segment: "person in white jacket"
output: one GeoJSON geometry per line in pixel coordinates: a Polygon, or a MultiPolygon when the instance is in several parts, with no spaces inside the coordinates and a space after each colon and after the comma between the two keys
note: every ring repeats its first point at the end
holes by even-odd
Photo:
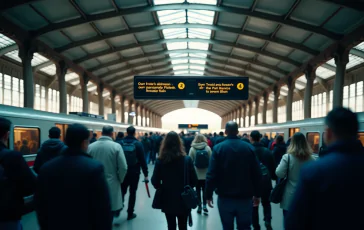
{"type": "Polygon", "coordinates": [[[111,199],[111,204],[114,217],[118,217],[123,207],[123,202],[122,198],[121,185],[126,175],[127,171],[127,164],[125,156],[121,145],[113,141],[112,137],[114,132],[113,127],[109,126],[104,126],[102,130],[102,136],[95,142],[89,145],[88,152],[94,159],[100,161],[104,165],[105,171],[105,175],[107,182],[109,186],[109,190],[111,199]]]}

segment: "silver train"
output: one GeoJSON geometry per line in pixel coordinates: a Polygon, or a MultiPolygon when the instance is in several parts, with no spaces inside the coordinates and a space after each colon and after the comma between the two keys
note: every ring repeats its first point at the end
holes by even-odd
{"type": "MultiPolygon", "coordinates": [[[[270,138],[273,138],[277,135],[282,135],[286,142],[294,133],[299,132],[303,133],[306,137],[313,150],[313,152],[317,154],[319,151],[320,147],[325,146],[323,139],[324,134],[325,130],[324,119],[326,118],[314,118],[298,121],[288,122],[284,123],[272,124],[259,125],[251,127],[245,128],[239,128],[239,133],[242,134],[246,133],[249,135],[252,130],[258,130],[262,135],[266,135],[270,138]]],[[[359,122],[359,128],[358,139],[364,144],[364,112],[360,112],[362,113],[357,113],[359,122]]]]}
{"type": "MultiPolygon", "coordinates": [[[[90,131],[90,138],[93,132],[97,133],[100,138],[102,127],[106,125],[110,125],[114,127],[115,135],[119,132],[126,132],[128,125],[100,119],[86,117],[82,117],[77,115],[70,115],[53,113],[24,108],[0,105],[0,117],[4,117],[12,121],[13,125],[11,129],[8,145],[10,149],[14,149],[23,153],[25,159],[30,167],[34,164],[36,154],[41,144],[48,139],[48,132],[50,128],[56,126],[61,129],[61,140],[64,138],[68,125],[75,123],[79,123],[85,125],[90,131]]],[[[135,126],[137,132],[137,136],[143,135],[146,132],[156,132],[165,133],[170,131],[156,128],[135,126]]]]}

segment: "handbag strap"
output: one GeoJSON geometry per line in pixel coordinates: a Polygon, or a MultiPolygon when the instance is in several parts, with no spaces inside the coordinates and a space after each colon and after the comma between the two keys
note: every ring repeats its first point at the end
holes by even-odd
{"type": "Polygon", "coordinates": [[[184,184],[185,186],[189,185],[189,176],[188,161],[188,156],[185,156],[184,159],[184,184]]]}

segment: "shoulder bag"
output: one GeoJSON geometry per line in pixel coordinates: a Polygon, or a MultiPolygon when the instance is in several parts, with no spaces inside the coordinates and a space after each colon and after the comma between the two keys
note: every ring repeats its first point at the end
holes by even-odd
{"type": "Polygon", "coordinates": [[[288,153],[288,160],[287,171],[286,176],[277,183],[273,189],[270,196],[270,201],[273,203],[277,204],[282,202],[283,198],[284,191],[288,180],[289,172],[290,160],[290,156],[288,153]]]}

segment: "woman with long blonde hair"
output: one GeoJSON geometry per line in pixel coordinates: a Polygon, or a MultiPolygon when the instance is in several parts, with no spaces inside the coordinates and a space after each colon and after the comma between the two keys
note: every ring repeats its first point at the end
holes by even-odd
{"type": "Polygon", "coordinates": [[[187,220],[191,210],[186,208],[181,195],[184,190],[185,182],[185,165],[189,175],[189,184],[191,187],[195,187],[197,183],[197,176],[191,158],[185,153],[182,141],[178,134],[175,132],[169,132],[162,142],[159,153],[159,156],[156,162],[151,182],[156,189],[160,189],[162,194],[161,199],[161,210],[165,213],[168,225],[168,230],[176,230],[176,217],[178,220],[178,224],[179,230],[187,230],[187,220]]]}
{"type": "Polygon", "coordinates": [[[203,210],[205,215],[206,215],[208,214],[208,210],[206,204],[207,202],[205,194],[205,190],[206,176],[209,164],[209,160],[210,158],[212,153],[211,149],[208,145],[208,144],[207,140],[205,136],[201,134],[197,134],[192,142],[190,150],[189,155],[194,163],[197,174],[198,179],[198,183],[196,189],[199,201],[201,202],[201,193],[203,194],[202,198],[202,202],[203,206],[199,205],[198,207],[197,214],[201,214],[203,208],[203,210]]]}
{"type": "Polygon", "coordinates": [[[295,194],[297,184],[299,177],[300,171],[303,165],[307,162],[315,160],[312,154],[312,150],[307,142],[305,137],[302,133],[298,132],[292,136],[290,144],[285,155],[284,154],[280,162],[280,163],[276,169],[276,173],[277,177],[282,178],[286,178],[288,170],[288,175],[287,182],[283,196],[282,203],[281,201],[280,206],[283,210],[284,217],[286,217],[289,211],[289,207],[293,198],[294,192],[295,194]]]}

